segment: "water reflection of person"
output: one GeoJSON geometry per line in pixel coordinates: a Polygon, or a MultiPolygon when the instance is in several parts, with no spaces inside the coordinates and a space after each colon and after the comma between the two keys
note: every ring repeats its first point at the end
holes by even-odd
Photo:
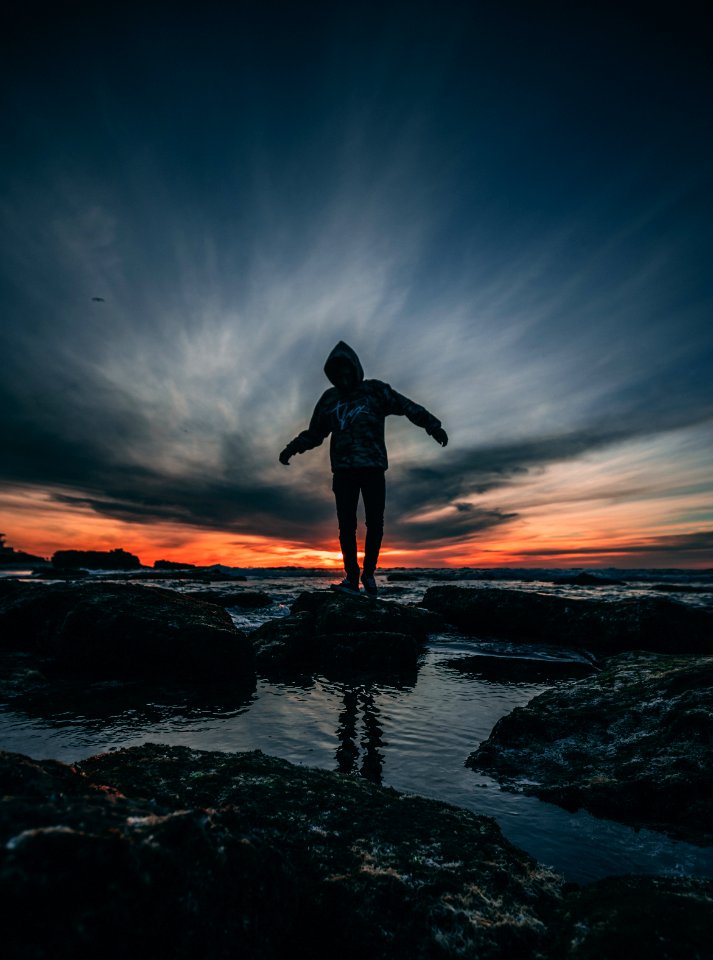
{"type": "Polygon", "coordinates": [[[339,716],[337,735],[339,742],[335,755],[338,771],[344,773],[356,773],[361,752],[361,766],[358,771],[362,777],[378,785],[382,783],[382,774],[384,755],[381,748],[384,744],[379,712],[369,683],[357,686],[344,686],[343,691],[343,709],[339,716]],[[362,733],[360,743],[357,743],[360,706],[362,714],[362,733]]]}

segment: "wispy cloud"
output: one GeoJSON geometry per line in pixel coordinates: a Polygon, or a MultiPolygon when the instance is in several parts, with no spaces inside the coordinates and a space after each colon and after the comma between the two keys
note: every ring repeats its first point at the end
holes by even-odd
{"type": "MultiPolygon", "coordinates": [[[[147,527],[157,522],[309,543],[334,536],[326,448],[298,457],[287,471],[276,462],[278,450],[305,424],[326,382],[321,367],[334,342],[344,338],[359,351],[368,376],[382,378],[441,417],[452,441],[445,452],[404,421],[390,421],[389,537],[403,546],[464,544],[519,528],[533,503],[557,504],[541,477],[605,450],[630,451],[642,437],[659,437],[658,478],[673,477],[674,434],[712,416],[713,284],[702,266],[711,235],[701,215],[708,147],[693,128],[686,134],[680,96],[623,149],[635,105],[647,105],[621,83],[605,117],[583,67],[567,71],[567,89],[549,76],[520,25],[500,23],[495,13],[473,27],[469,14],[421,21],[388,16],[368,35],[337,29],[337,11],[314,40],[322,58],[287,55],[270,31],[253,23],[257,46],[243,42],[241,58],[217,36],[194,73],[182,73],[168,43],[160,56],[127,39],[137,76],[156,80],[127,88],[124,47],[104,63],[77,61],[77,77],[55,70],[57,124],[35,123],[33,111],[53,92],[43,73],[15,86],[20,149],[6,158],[10,186],[1,202],[0,278],[3,288],[0,482],[49,492],[59,504],[147,527]],[[641,165],[665,149],[662,119],[686,141],[667,163],[641,165]],[[494,54],[489,37],[509,36],[507,51],[494,54]],[[595,120],[600,154],[588,160],[595,120]],[[570,96],[590,110],[571,112],[570,96]],[[86,96],[68,96],[82,80],[86,96]]],[[[618,488],[646,498],[651,485],[628,482],[624,470],[618,488]]],[[[559,493],[584,503],[591,494],[585,484],[559,493]]],[[[649,64],[645,49],[631,55],[649,64]]]]}

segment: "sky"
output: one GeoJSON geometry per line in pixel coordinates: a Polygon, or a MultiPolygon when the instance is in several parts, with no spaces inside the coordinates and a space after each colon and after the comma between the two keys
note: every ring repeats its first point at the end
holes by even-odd
{"type": "Polygon", "coordinates": [[[15,19],[2,38],[4,140],[0,194],[0,528],[14,547],[45,556],[64,548],[129,549],[148,564],[162,558],[243,566],[340,563],[327,443],[281,466],[278,453],[306,424],[327,383],[322,364],[339,339],[356,349],[368,377],[383,380],[439,417],[451,440],[445,450],[405,418],[389,417],[386,530],[381,565],[713,567],[713,271],[711,63],[700,3],[637,12],[625,4],[472,3],[296,4],[118,5],[15,19]]]}

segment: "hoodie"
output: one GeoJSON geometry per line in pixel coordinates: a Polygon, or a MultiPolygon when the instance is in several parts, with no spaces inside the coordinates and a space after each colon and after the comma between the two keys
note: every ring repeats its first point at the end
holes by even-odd
{"type": "Polygon", "coordinates": [[[308,427],[287,445],[286,450],[290,456],[319,446],[330,433],[330,458],[332,471],[367,467],[387,470],[388,461],[384,437],[385,418],[389,415],[403,415],[431,435],[442,423],[425,409],[397,392],[388,384],[378,380],[365,379],[362,366],[356,353],[347,343],[340,341],[330,353],[325,363],[324,370],[330,382],[337,384],[339,367],[345,364],[351,369],[353,386],[346,390],[335,385],[326,391],[318,401],[308,427]]]}

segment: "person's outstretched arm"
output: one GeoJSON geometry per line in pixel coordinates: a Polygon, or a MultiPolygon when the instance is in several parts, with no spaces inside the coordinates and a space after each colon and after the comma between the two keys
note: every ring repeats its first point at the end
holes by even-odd
{"type": "Polygon", "coordinates": [[[386,397],[386,414],[404,415],[414,424],[421,427],[440,444],[445,447],[449,441],[446,432],[442,427],[441,421],[423,407],[397,392],[388,384],[384,384],[386,397]]]}
{"type": "Polygon", "coordinates": [[[279,459],[282,464],[289,465],[290,458],[296,454],[319,446],[330,432],[329,420],[324,411],[324,405],[321,399],[316,406],[307,429],[299,433],[280,453],[279,459]]]}

